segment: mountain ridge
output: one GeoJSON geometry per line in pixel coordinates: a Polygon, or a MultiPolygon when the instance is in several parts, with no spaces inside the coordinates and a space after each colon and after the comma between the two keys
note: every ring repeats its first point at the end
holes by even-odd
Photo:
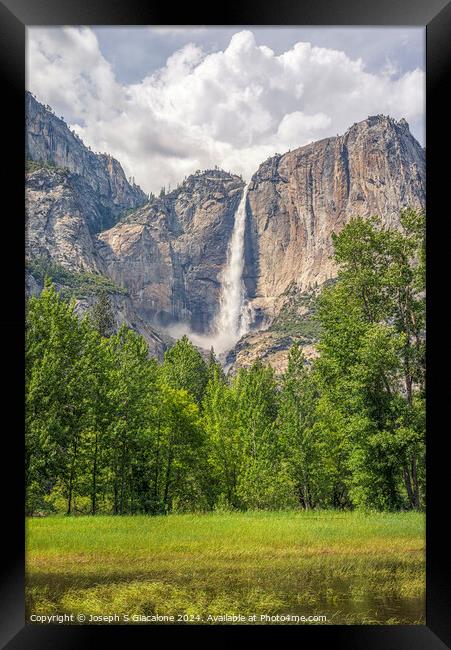
{"type": "Polygon", "coordinates": [[[63,118],[59,118],[47,107],[37,101],[31,93],[27,91],[25,96],[26,108],[26,158],[33,161],[52,164],[56,167],[65,169],[82,177],[96,195],[98,206],[104,210],[102,229],[114,225],[117,216],[126,210],[136,208],[146,202],[147,196],[139,186],[131,184],[127,179],[120,163],[110,155],[95,153],[86,146],[75,132],[70,130],[63,118]]]}
{"type": "MultiPolygon", "coordinates": [[[[218,308],[222,276],[235,214],[245,183],[240,176],[217,168],[194,172],[173,190],[158,197],[147,197],[138,186],[128,183],[118,161],[89,151],[79,140],[55,131],[55,116],[32,98],[26,99],[33,110],[27,121],[27,153],[44,162],[27,174],[27,256],[53,259],[70,270],[99,273],[126,290],[127,295],[114,297],[117,312],[151,341],[151,352],[161,356],[165,346],[154,341],[165,339],[170,328],[179,325],[208,339],[218,308]],[[49,145],[47,155],[41,148],[49,145]]],[[[407,122],[379,114],[354,124],[341,136],[326,138],[268,158],[258,167],[249,184],[247,203],[243,281],[255,315],[255,327],[267,329],[290,302],[297,305],[297,295],[308,296],[337,274],[332,258],[331,232],[338,232],[352,216],[380,215],[385,225],[396,226],[402,207],[425,208],[425,154],[411,134],[407,122]]],[[[253,356],[249,340],[259,338],[254,330],[229,355],[237,365],[253,356]]],[[[281,343],[275,328],[270,336],[261,334],[280,353],[281,343]]],[[[283,332],[286,347],[293,339],[292,333],[283,332]]],[[[290,319],[306,319],[302,311],[291,314],[290,319]]]]}

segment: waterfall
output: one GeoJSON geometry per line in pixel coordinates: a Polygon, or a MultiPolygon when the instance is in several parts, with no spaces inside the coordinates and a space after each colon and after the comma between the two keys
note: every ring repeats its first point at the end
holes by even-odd
{"type": "Polygon", "coordinates": [[[246,219],[246,206],[248,186],[246,184],[239,204],[234,216],[234,224],[231,237],[228,246],[226,264],[220,276],[221,285],[219,309],[211,330],[209,334],[199,334],[194,332],[185,324],[174,325],[168,328],[168,332],[176,338],[186,334],[195,345],[205,349],[213,346],[216,353],[221,354],[230,350],[241,337],[249,331],[253,316],[253,310],[246,299],[246,291],[242,276],[244,265],[244,242],[246,219]]]}
{"type": "Polygon", "coordinates": [[[243,189],[243,194],[234,216],[234,226],[228,248],[226,265],[221,276],[221,288],[219,312],[215,321],[215,348],[219,353],[229,349],[249,330],[252,317],[252,311],[246,300],[245,286],[242,277],[244,265],[244,241],[246,218],[246,208],[248,185],[243,189]]]}

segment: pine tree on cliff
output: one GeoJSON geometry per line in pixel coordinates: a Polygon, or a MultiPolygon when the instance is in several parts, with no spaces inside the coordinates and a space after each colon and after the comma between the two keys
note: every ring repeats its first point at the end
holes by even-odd
{"type": "Polygon", "coordinates": [[[112,306],[110,298],[106,291],[102,291],[95,304],[91,307],[90,314],[90,319],[93,326],[103,337],[109,337],[115,332],[115,320],[112,306]]]}

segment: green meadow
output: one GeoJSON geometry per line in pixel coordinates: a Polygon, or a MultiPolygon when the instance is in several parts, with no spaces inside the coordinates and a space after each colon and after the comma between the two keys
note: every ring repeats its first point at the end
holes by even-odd
{"type": "Polygon", "coordinates": [[[324,511],[291,512],[176,514],[165,516],[97,516],[28,518],[27,523],[27,616],[46,616],[68,614],[90,616],[119,616],[122,623],[133,622],[132,617],[148,617],[138,621],[149,623],[154,616],[175,616],[177,622],[204,624],[225,622],[214,617],[240,615],[252,623],[278,622],[262,620],[261,616],[327,616],[320,624],[425,624],[425,517],[419,512],[375,513],[324,511]]]}

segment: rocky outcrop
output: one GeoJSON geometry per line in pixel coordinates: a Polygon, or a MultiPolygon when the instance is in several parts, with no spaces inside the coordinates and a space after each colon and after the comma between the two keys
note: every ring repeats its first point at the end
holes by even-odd
{"type": "Polygon", "coordinates": [[[180,322],[186,323],[191,330],[198,333],[208,332],[218,308],[220,285],[220,273],[225,264],[228,244],[234,221],[234,214],[242,194],[244,183],[240,177],[217,170],[211,170],[189,176],[181,186],[165,196],[154,200],[99,236],[100,245],[98,251],[103,261],[106,273],[118,284],[126,286],[137,311],[145,320],[165,328],[180,322]]]}
{"type": "MultiPolygon", "coordinates": [[[[59,265],[73,274],[89,273],[100,276],[105,275],[105,265],[98,253],[97,232],[117,222],[118,216],[143,204],[146,200],[146,196],[139,187],[129,184],[119,163],[109,156],[97,155],[87,149],[83,144],[68,128],[66,124],[27,93],[26,150],[27,159],[25,185],[26,191],[26,257],[28,261],[44,260],[59,265]]],[[[140,317],[126,292],[111,290],[110,295],[113,305],[117,324],[124,322],[144,336],[152,355],[162,357],[166,344],[150,325],[140,317]]],[[[42,289],[42,280],[38,279],[28,267],[25,280],[28,295],[38,295],[42,289]]],[[[88,294],[77,300],[77,310],[81,313],[90,307],[97,297],[88,294]]]]}
{"type": "MultiPolygon", "coordinates": [[[[52,259],[48,266],[46,274],[50,276],[56,289],[68,298],[75,299],[75,311],[80,317],[90,310],[98,298],[98,291],[101,286],[108,292],[114,318],[116,331],[123,323],[144,337],[147,343],[150,355],[162,360],[164,352],[173,341],[168,337],[163,337],[148,323],[143,320],[136,311],[132,302],[126,291],[110,282],[104,282],[105,277],[100,274],[73,271],[67,272],[66,268],[59,265],[52,259]]],[[[26,292],[28,296],[38,296],[42,291],[44,284],[43,270],[45,269],[45,261],[41,258],[37,258],[27,263],[25,278],[26,292]]]]}
{"type": "Polygon", "coordinates": [[[89,184],[80,176],[63,169],[42,166],[35,168],[26,174],[26,249],[27,259],[42,258],[52,259],[70,270],[80,271],[103,272],[103,266],[96,252],[96,240],[92,225],[101,216],[95,194],[89,184]]]}
{"type": "Polygon", "coordinates": [[[399,211],[404,207],[425,208],[425,158],[424,151],[410,133],[407,122],[403,119],[398,122],[386,116],[374,116],[354,125],[342,136],[325,139],[284,154],[275,156],[264,162],[253,176],[248,195],[249,209],[252,216],[247,247],[246,273],[255,309],[269,319],[275,316],[282,306],[280,298],[291,284],[295,283],[300,292],[319,285],[337,273],[332,257],[333,252],[331,234],[338,231],[354,216],[379,215],[386,225],[398,225],[399,211]]]}
{"type": "MultiPolygon", "coordinates": [[[[147,322],[141,318],[129,296],[124,296],[120,294],[111,294],[110,298],[115,319],[116,329],[123,323],[138,333],[145,339],[148,346],[149,354],[162,362],[164,353],[168,346],[174,342],[168,337],[163,337],[147,322]]],[[[96,299],[95,296],[88,296],[76,301],[76,312],[82,315],[92,306],[96,299]]]]}
{"type": "MultiPolygon", "coordinates": [[[[260,329],[255,329],[242,337],[234,347],[225,355],[224,362],[233,374],[240,367],[248,367],[258,359],[272,366],[276,374],[281,374],[286,370],[288,363],[288,351],[295,342],[301,346],[305,357],[308,363],[317,355],[316,346],[320,333],[320,323],[317,317],[317,300],[321,291],[320,287],[300,293],[294,281],[279,298],[278,302],[281,306],[269,325],[260,329]]],[[[334,281],[325,281],[329,284],[334,281]]]]}
{"type": "Polygon", "coordinates": [[[107,154],[97,154],[88,149],[74,132],[70,130],[64,120],[55,116],[49,107],[45,107],[35,99],[32,94],[26,91],[26,159],[51,164],[59,168],[63,168],[81,177],[91,189],[91,194],[95,197],[97,212],[97,220],[88,223],[93,232],[98,232],[113,225],[117,221],[117,217],[125,211],[137,208],[146,202],[147,196],[138,186],[128,182],[119,162],[107,154]]]}
{"type": "Polygon", "coordinates": [[[295,341],[298,342],[302,349],[306,361],[309,362],[317,356],[317,352],[315,344],[306,342],[300,337],[288,335],[282,336],[276,332],[264,330],[251,332],[241,339],[233,349],[226,356],[224,365],[230,374],[235,374],[238,368],[248,368],[259,359],[262,363],[271,365],[277,376],[283,374],[286,370],[288,366],[288,352],[295,341]]]}

